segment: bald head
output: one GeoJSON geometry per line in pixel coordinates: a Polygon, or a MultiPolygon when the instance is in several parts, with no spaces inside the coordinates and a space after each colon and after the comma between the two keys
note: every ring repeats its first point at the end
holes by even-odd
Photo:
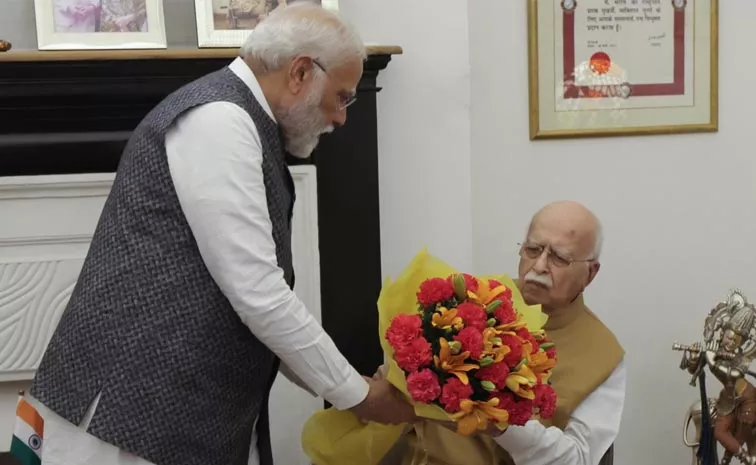
{"type": "Polygon", "coordinates": [[[533,216],[527,232],[526,239],[521,249],[519,269],[519,286],[526,301],[531,304],[541,304],[545,311],[563,308],[576,299],[592,281],[601,267],[598,260],[601,251],[602,239],[601,225],[597,217],[583,205],[573,201],[559,201],[546,205],[533,216]]]}
{"type": "Polygon", "coordinates": [[[544,225],[557,232],[566,240],[573,241],[578,244],[580,249],[585,249],[585,253],[590,253],[596,260],[600,256],[603,239],[602,228],[599,220],[586,206],[574,201],[565,200],[550,203],[539,210],[532,218],[529,226],[528,233],[535,227],[544,225]]]}

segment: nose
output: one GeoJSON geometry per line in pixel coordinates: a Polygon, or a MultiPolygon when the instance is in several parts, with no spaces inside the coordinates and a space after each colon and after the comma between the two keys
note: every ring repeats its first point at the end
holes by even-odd
{"type": "Polygon", "coordinates": [[[548,249],[544,249],[541,255],[537,258],[535,263],[533,267],[533,270],[540,274],[546,273],[548,270],[548,259],[549,251],[548,249]]]}
{"type": "Polygon", "coordinates": [[[347,119],[347,110],[348,109],[344,108],[343,109],[339,109],[334,115],[332,119],[332,123],[334,127],[338,128],[344,125],[347,119]]]}

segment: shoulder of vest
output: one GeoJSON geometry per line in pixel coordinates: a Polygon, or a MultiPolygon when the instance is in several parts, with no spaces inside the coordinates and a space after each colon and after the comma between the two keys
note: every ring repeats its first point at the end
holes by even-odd
{"type": "Polygon", "coordinates": [[[595,339],[596,345],[606,349],[610,349],[617,352],[620,359],[624,357],[625,351],[618,339],[611,329],[603,323],[599,317],[587,307],[585,307],[585,311],[586,317],[581,324],[587,325],[591,325],[591,339],[595,339]]]}

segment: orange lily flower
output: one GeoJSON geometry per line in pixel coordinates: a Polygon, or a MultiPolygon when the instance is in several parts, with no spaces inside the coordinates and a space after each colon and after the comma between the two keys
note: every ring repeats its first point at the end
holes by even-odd
{"type": "Polygon", "coordinates": [[[485,307],[493,302],[497,296],[503,293],[507,290],[507,287],[503,285],[498,286],[492,289],[487,279],[482,279],[476,278],[478,285],[478,290],[474,292],[467,290],[468,299],[475,303],[476,303],[485,307]]]}
{"type": "Polygon", "coordinates": [[[515,321],[497,326],[496,327],[497,330],[507,332],[512,332],[527,326],[526,322],[519,313],[515,321]]]}
{"type": "Polygon", "coordinates": [[[439,355],[434,357],[435,366],[454,375],[465,385],[469,384],[468,371],[479,368],[478,364],[469,364],[464,362],[470,355],[469,351],[463,352],[457,355],[452,354],[448,341],[444,338],[440,338],[440,348],[439,355]]]}
{"type": "Polygon", "coordinates": [[[492,398],[485,402],[466,399],[460,401],[460,411],[450,415],[452,419],[457,420],[457,433],[463,435],[468,436],[472,434],[477,430],[486,430],[491,420],[493,420],[497,423],[506,425],[509,418],[509,414],[507,410],[497,408],[499,402],[499,398],[492,398]]]}
{"type": "Polygon", "coordinates": [[[482,333],[484,346],[481,358],[487,356],[491,356],[494,363],[499,363],[510,353],[511,349],[509,346],[503,344],[501,340],[497,336],[501,333],[493,328],[488,327],[482,333]]]}
{"type": "Polygon", "coordinates": [[[528,365],[536,375],[541,375],[547,372],[555,367],[556,363],[555,359],[550,359],[545,352],[537,352],[537,353],[529,355],[528,365]]]}
{"type": "Polygon", "coordinates": [[[506,380],[506,386],[515,394],[521,397],[532,400],[535,399],[534,387],[537,383],[537,379],[535,374],[531,368],[525,363],[521,363],[517,370],[509,374],[506,380]]]}
{"type": "Polygon", "coordinates": [[[433,326],[445,329],[453,328],[457,330],[462,329],[463,325],[463,321],[462,318],[457,316],[458,311],[456,308],[448,309],[444,307],[440,307],[438,311],[433,313],[431,322],[433,326]]]}

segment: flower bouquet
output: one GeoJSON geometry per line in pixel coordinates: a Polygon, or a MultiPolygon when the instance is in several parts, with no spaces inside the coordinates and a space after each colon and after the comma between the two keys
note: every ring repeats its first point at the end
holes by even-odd
{"type": "MultiPolygon", "coordinates": [[[[548,383],[549,375],[556,362],[556,350],[542,329],[547,318],[537,306],[527,306],[513,282],[508,276],[478,277],[458,273],[450,266],[422,250],[396,280],[384,283],[378,302],[379,335],[387,366],[387,380],[408,397],[419,417],[442,422],[455,422],[458,433],[468,435],[493,425],[502,430],[511,425],[521,425],[534,417],[548,418],[554,410],[556,397],[548,383]]],[[[377,465],[405,431],[406,425],[385,425],[361,422],[353,413],[330,408],[316,413],[305,424],[302,435],[302,447],[314,465],[377,465]]]]}
{"type": "Polygon", "coordinates": [[[412,400],[418,403],[440,406],[457,425],[457,433],[464,435],[487,429],[492,422],[503,430],[510,424],[523,425],[535,415],[549,419],[554,412],[556,397],[547,379],[557,360],[554,344],[548,341],[543,330],[530,330],[523,314],[515,311],[512,288],[504,285],[498,280],[456,273],[445,277],[430,277],[421,284],[417,293],[418,310],[412,314],[401,313],[393,317],[386,333],[386,338],[394,351],[393,358],[406,377],[406,386],[412,400]]]}

